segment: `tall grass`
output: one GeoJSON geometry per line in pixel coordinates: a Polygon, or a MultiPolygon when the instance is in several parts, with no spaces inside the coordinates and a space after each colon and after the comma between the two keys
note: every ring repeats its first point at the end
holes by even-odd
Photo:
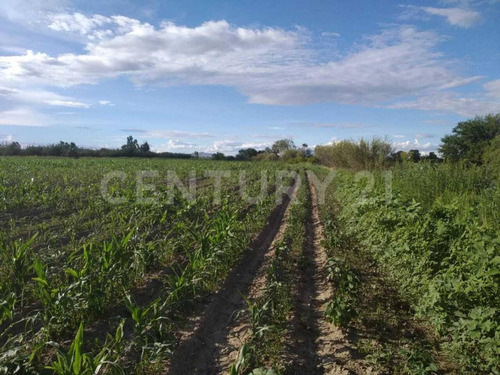
{"type": "Polygon", "coordinates": [[[413,199],[427,209],[432,207],[435,203],[450,204],[456,204],[462,207],[463,216],[470,215],[471,208],[486,226],[492,228],[500,228],[500,195],[498,191],[498,183],[488,169],[482,166],[470,165],[459,163],[445,163],[441,164],[423,163],[401,163],[391,167],[393,186],[393,190],[406,199],[413,199]]]}
{"type": "Polygon", "coordinates": [[[358,142],[347,140],[340,141],[331,145],[317,146],[315,150],[315,154],[322,164],[336,168],[344,168],[358,170],[364,170],[378,168],[385,168],[388,164],[388,157],[392,151],[391,145],[387,142],[379,138],[374,138],[370,141],[362,139],[358,142]]]}

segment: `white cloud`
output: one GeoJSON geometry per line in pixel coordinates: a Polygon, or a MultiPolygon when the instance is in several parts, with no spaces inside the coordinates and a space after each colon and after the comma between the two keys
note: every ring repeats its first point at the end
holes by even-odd
{"type": "Polygon", "coordinates": [[[468,28],[476,24],[480,21],[481,17],[480,13],[476,11],[468,9],[458,8],[443,8],[425,7],[421,7],[422,10],[430,15],[441,16],[446,18],[448,23],[452,25],[457,26],[464,28],[468,28]]]}
{"type": "Polygon", "coordinates": [[[500,98],[500,79],[498,80],[490,81],[483,85],[484,88],[487,92],[488,96],[494,97],[496,98],[500,98]]]}
{"type": "Polygon", "coordinates": [[[106,100],[99,100],[98,103],[102,106],[114,106],[115,104],[110,101],[106,100]]]}
{"type": "Polygon", "coordinates": [[[389,108],[402,109],[411,109],[431,111],[457,113],[465,117],[470,117],[474,116],[500,112],[500,101],[478,96],[470,97],[460,96],[452,92],[444,92],[430,95],[422,96],[415,100],[396,103],[388,106],[389,108]]]}
{"type": "Polygon", "coordinates": [[[4,97],[9,101],[15,103],[44,104],[55,106],[63,106],[75,108],[90,108],[88,104],[74,100],[73,98],[60,95],[50,91],[39,89],[19,89],[11,87],[4,87],[0,86],[0,97],[4,97]]]}
{"type": "Polygon", "coordinates": [[[270,146],[273,143],[267,142],[245,142],[233,140],[218,140],[209,145],[202,145],[187,141],[182,141],[178,139],[170,139],[166,143],[159,146],[155,146],[154,149],[161,152],[165,151],[170,152],[181,152],[190,153],[197,151],[210,154],[220,152],[226,154],[236,154],[241,149],[248,148],[263,149],[270,146]]]}
{"type": "Polygon", "coordinates": [[[2,0],[0,3],[0,16],[15,21],[27,21],[29,22],[41,13],[52,11],[55,11],[68,4],[69,0],[2,0]]]}
{"type": "Polygon", "coordinates": [[[341,36],[341,34],[334,32],[323,32],[320,34],[324,37],[332,37],[337,38],[341,36]]]}
{"type": "MultiPolygon", "coordinates": [[[[28,51],[23,55],[0,56],[0,83],[7,87],[20,85],[64,87],[83,84],[95,84],[105,79],[126,76],[138,85],[221,85],[234,87],[248,97],[249,102],[270,105],[298,105],[322,102],[335,102],[347,104],[382,105],[390,101],[396,109],[399,102],[410,97],[428,97],[442,91],[474,82],[482,77],[463,77],[454,72],[453,67],[457,63],[445,59],[435,48],[442,39],[433,32],[417,30],[411,26],[394,27],[367,38],[353,49],[333,60],[325,63],[308,44],[309,31],[298,28],[294,32],[276,28],[242,28],[231,25],[225,21],[209,21],[197,27],[178,26],[172,23],[163,23],[158,27],[122,16],[105,17],[98,15],[86,16],[82,14],[50,13],[47,24],[53,31],[83,35],[89,38],[83,54],[70,53],[54,56],[41,52],[28,51]]],[[[481,98],[471,98],[468,106],[482,107],[481,98]]],[[[76,102],[70,98],[55,98],[50,100],[76,102]]],[[[465,113],[462,108],[447,105],[451,109],[465,113]]],[[[405,101],[399,108],[410,108],[405,101]]]]}
{"type": "Polygon", "coordinates": [[[214,142],[212,146],[205,147],[200,150],[201,151],[209,153],[214,153],[219,152],[227,154],[233,154],[237,153],[240,149],[253,148],[259,150],[261,150],[271,146],[273,142],[246,142],[231,140],[219,140],[214,142]]]}
{"type": "Polygon", "coordinates": [[[24,108],[20,107],[22,108],[18,108],[2,111],[0,111],[0,125],[19,126],[44,126],[44,118],[40,115],[33,111],[28,108],[24,108]]]}
{"type": "Polygon", "coordinates": [[[98,28],[111,22],[110,18],[99,15],[93,15],[92,17],[88,17],[80,13],[67,14],[63,13],[55,14],[48,14],[46,18],[49,23],[47,27],[54,31],[74,32],[83,35],[87,35],[98,28]]]}
{"type": "Polygon", "coordinates": [[[322,145],[333,145],[338,143],[342,141],[340,138],[336,137],[332,137],[329,142],[327,142],[324,144],[322,145]]]}
{"type": "Polygon", "coordinates": [[[291,139],[295,138],[292,135],[288,134],[283,134],[269,133],[265,134],[259,133],[255,133],[257,134],[252,134],[252,139],[265,140],[273,141],[273,142],[279,139],[291,139]]]}
{"type": "Polygon", "coordinates": [[[45,103],[52,106],[62,106],[74,108],[89,108],[91,107],[87,104],[80,102],[71,101],[63,100],[50,100],[45,103]]]}
{"type": "Polygon", "coordinates": [[[165,144],[158,146],[154,147],[155,152],[194,152],[197,147],[198,146],[194,143],[189,142],[185,142],[178,140],[173,140],[171,139],[165,144]]]}
{"type": "MultiPolygon", "coordinates": [[[[451,65],[434,49],[440,39],[435,33],[419,31],[411,27],[394,28],[373,36],[342,58],[326,63],[313,59],[314,50],[307,48],[307,32],[299,29],[293,32],[276,28],[256,29],[235,27],[225,21],[209,22],[193,28],[163,22],[159,28],[129,18],[117,16],[103,19],[95,15],[83,19],[78,15],[82,33],[96,33],[103,22],[111,21],[114,28],[110,37],[89,42],[86,46],[87,53],[78,55],[70,53],[56,56],[30,51],[23,55],[0,56],[0,82],[66,86],[97,83],[103,79],[126,75],[139,85],[149,84],[200,84],[233,86],[246,95],[252,103],[279,105],[291,105],[321,102],[336,102],[352,104],[375,104],[469,83],[478,77],[460,77],[451,70],[451,65]]],[[[63,19],[76,16],[61,14],[52,29],[73,30],[63,19]]]]}
{"type": "Polygon", "coordinates": [[[427,152],[434,151],[436,150],[438,146],[430,143],[431,142],[423,143],[419,142],[417,138],[413,140],[414,141],[408,140],[400,142],[393,142],[392,145],[396,152],[397,151],[408,151],[413,149],[417,149],[421,151],[425,151],[427,152]]]}
{"type": "Polygon", "coordinates": [[[14,141],[14,139],[12,135],[8,135],[0,134],[0,143],[10,143],[14,141]]]}

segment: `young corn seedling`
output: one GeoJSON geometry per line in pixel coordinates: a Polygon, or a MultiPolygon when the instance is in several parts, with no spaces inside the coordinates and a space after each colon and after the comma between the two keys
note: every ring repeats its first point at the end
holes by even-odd
{"type": "Polygon", "coordinates": [[[45,270],[45,266],[37,259],[33,264],[33,269],[38,276],[32,279],[36,282],[37,290],[36,288],[39,299],[42,301],[44,308],[44,319],[47,327],[50,322],[54,308],[55,304],[55,296],[56,290],[52,290],[49,284],[45,270]]]}
{"type": "MultiPolygon", "coordinates": [[[[51,365],[46,367],[48,370],[52,370],[56,375],[87,375],[110,374],[125,375],[124,371],[118,362],[118,353],[117,349],[120,345],[123,337],[123,321],[118,327],[114,338],[108,335],[105,345],[95,357],[92,353],[84,353],[83,323],[81,323],[74,340],[67,351],[63,347],[57,346],[56,360],[51,365]]],[[[35,358],[33,353],[31,359],[35,358]]]]}
{"type": "Polygon", "coordinates": [[[32,268],[32,261],[30,258],[30,247],[32,243],[38,235],[36,233],[30,240],[26,242],[22,242],[14,241],[12,248],[12,254],[11,258],[12,266],[12,273],[13,279],[12,281],[14,290],[17,296],[20,296],[20,303],[22,307],[24,300],[24,287],[32,268]]]}
{"type": "Polygon", "coordinates": [[[252,353],[253,349],[251,345],[245,342],[241,347],[238,353],[238,356],[234,364],[231,365],[229,369],[229,375],[240,375],[244,373],[248,368],[252,357],[252,353]]]}
{"type": "Polygon", "coordinates": [[[15,305],[17,301],[15,293],[11,293],[4,298],[6,299],[0,299],[0,325],[5,321],[9,320],[10,322],[13,318],[14,310],[15,309],[15,305]]]}
{"type": "Polygon", "coordinates": [[[245,298],[248,306],[247,308],[250,314],[252,333],[253,338],[261,338],[265,332],[272,328],[270,326],[266,325],[266,321],[269,315],[270,306],[270,302],[268,301],[261,305],[258,303],[252,303],[249,299],[245,298]]]}

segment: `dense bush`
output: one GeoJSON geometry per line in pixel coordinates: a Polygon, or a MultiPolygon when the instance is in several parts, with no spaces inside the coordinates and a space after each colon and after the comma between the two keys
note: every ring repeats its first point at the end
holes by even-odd
{"type": "Polygon", "coordinates": [[[378,138],[374,138],[371,142],[363,139],[358,142],[346,140],[335,143],[331,145],[317,146],[315,150],[315,154],[319,161],[326,166],[338,168],[347,168],[357,170],[380,168],[386,167],[389,163],[388,158],[392,151],[391,145],[387,142],[378,138]]]}
{"type": "Polygon", "coordinates": [[[489,145],[485,150],[483,154],[483,162],[488,165],[488,168],[496,178],[500,178],[500,135],[499,135],[491,141],[489,145]]]}

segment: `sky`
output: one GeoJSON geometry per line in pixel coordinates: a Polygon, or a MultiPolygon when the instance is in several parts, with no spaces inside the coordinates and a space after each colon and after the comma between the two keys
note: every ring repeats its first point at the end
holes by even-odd
{"type": "Polygon", "coordinates": [[[456,123],[475,116],[500,112],[500,0],[373,1],[293,0],[162,0],[1,0],[0,5],[0,142],[16,141],[24,145],[73,141],[84,147],[120,147],[130,134],[141,142],[148,141],[154,151],[223,153],[233,154],[243,147],[262,149],[281,138],[292,138],[296,144],[320,145],[344,139],[385,137],[400,150],[419,149],[424,152],[437,150],[442,136],[451,132],[456,123]]]}

